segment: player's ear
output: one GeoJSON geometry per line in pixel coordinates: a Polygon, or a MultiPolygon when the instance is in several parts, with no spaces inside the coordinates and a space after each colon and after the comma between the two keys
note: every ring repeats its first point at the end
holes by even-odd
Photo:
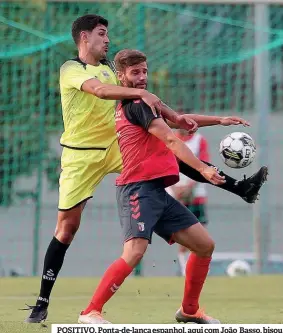
{"type": "Polygon", "coordinates": [[[122,82],[124,78],[124,73],[120,71],[117,71],[117,77],[120,82],[122,82]]]}
{"type": "Polygon", "coordinates": [[[88,35],[86,31],[81,31],[80,36],[80,41],[83,43],[87,43],[88,41],[88,35]]]}

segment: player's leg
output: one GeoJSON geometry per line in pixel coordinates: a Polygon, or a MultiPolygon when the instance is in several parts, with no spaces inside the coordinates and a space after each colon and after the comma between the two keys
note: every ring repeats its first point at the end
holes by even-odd
{"type": "Polygon", "coordinates": [[[138,264],[142,258],[147,248],[149,242],[148,239],[140,238],[132,238],[125,243],[122,255],[108,267],[94,293],[90,303],[86,309],[79,315],[78,323],[83,324],[106,324],[110,323],[104,319],[101,314],[103,307],[118,290],[124,281],[138,264]]]}
{"type": "MultiPolygon", "coordinates": [[[[219,172],[220,175],[225,177],[226,182],[221,185],[213,185],[215,186],[235,194],[239,196],[248,203],[253,203],[257,200],[259,193],[260,189],[267,179],[268,172],[268,168],[266,166],[262,166],[258,171],[248,178],[244,177],[244,179],[239,181],[233,178],[226,174],[222,171],[219,172]]],[[[198,182],[209,183],[200,173],[186,164],[182,162],[179,162],[180,172],[192,179],[198,182]]],[[[216,167],[210,163],[202,161],[208,165],[216,167]]]]}
{"type": "MultiPolygon", "coordinates": [[[[122,169],[122,158],[117,140],[115,140],[111,146],[111,148],[107,157],[107,161],[108,171],[110,173],[121,173],[122,169]]],[[[134,275],[136,276],[140,276],[142,275],[143,267],[143,261],[141,260],[135,268],[134,271],[134,275]]]]}
{"type": "Polygon", "coordinates": [[[117,197],[118,209],[124,240],[124,248],[122,256],[117,260],[107,269],[94,293],[90,303],[79,317],[79,323],[90,324],[105,323],[104,319],[100,316],[103,306],[118,289],[125,279],[132,271],[141,260],[148,244],[151,240],[153,229],[162,214],[164,209],[166,191],[160,191],[164,182],[156,180],[154,181],[135,183],[117,187],[117,197]]]}
{"type": "Polygon", "coordinates": [[[75,234],[79,227],[81,218],[81,215],[84,205],[83,203],[70,210],[62,212],[59,211],[57,224],[54,236],[51,241],[47,249],[44,260],[43,271],[41,281],[40,292],[35,306],[29,308],[33,310],[30,315],[25,321],[29,323],[40,323],[46,319],[48,314],[47,310],[49,303],[50,295],[58,275],[63,264],[65,255],[73,239],[75,234]]]}
{"type": "Polygon", "coordinates": [[[199,307],[199,298],[208,273],[214,247],[214,243],[207,231],[200,223],[196,224],[183,230],[177,231],[172,238],[175,242],[184,246],[191,251],[186,267],[185,285],[182,306],[176,313],[176,320],[180,322],[196,322],[202,324],[216,324],[220,321],[206,315],[199,307]]]}
{"type": "Polygon", "coordinates": [[[207,276],[212,255],[214,248],[214,243],[207,231],[198,221],[196,217],[183,205],[169,195],[168,194],[167,203],[167,207],[162,217],[155,227],[154,232],[170,243],[176,242],[191,251],[186,267],[185,287],[183,303],[184,310],[180,309],[176,315],[176,319],[180,321],[193,322],[206,324],[213,323],[218,323],[218,321],[204,314],[199,308],[199,299],[202,288],[207,276]],[[181,313],[183,317],[179,317],[181,313]]]}
{"type": "MultiPolygon", "coordinates": [[[[186,206],[196,217],[200,223],[205,227],[208,223],[207,213],[205,204],[191,204],[193,205],[186,206]]],[[[187,261],[189,254],[188,255],[188,250],[185,246],[179,245],[178,250],[178,259],[181,270],[183,276],[185,276],[186,271],[186,267],[187,261]]]]}
{"type": "Polygon", "coordinates": [[[76,151],[64,150],[62,157],[62,172],[60,176],[59,201],[59,207],[58,218],[54,236],[49,245],[45,256],[40,291],[37,301],[35,306],[29,307],[33,311],[25,321],[29,323],[39,323],[45,320],[47,316],[47,310],[52,289],[63,264],[65,255],[79,227],[82,212],[87,200],[92,197],[92,194],[95,188],[103,178],[105,173],[102,169],[104,165],[103,161],[106,151],[76,151]]]}

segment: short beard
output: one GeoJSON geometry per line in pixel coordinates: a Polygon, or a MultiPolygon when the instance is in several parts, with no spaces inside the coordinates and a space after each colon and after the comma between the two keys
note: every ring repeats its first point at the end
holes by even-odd
{"type": "Polygon", "coordinates": [[[130,81],[126,79],[125,78],[125,83],[123,85],[130,88],[135,88],[133,84],[134,83],[130,81]]]}

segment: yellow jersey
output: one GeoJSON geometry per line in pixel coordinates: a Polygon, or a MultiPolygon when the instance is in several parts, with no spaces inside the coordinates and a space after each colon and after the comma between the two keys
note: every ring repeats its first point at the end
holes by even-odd
{"type": "Polygon", "coordinates": [[[110,100],[103,100],[91,94],[82,91],[81,88],[84,82],[90,79],[96,78],[103,83],[112,84],[118,84],[117,79],[113,71],[106,65],[101,64],[97,66],[86,64],[81,61],[77,58],[66,62],[60,67],[60,87],[64,129],[60,142],[62,146],[66,146],[72,148],[84,149],[107,148],[111,145],[116,138],[114,113],[116,101],[110,100]]]}

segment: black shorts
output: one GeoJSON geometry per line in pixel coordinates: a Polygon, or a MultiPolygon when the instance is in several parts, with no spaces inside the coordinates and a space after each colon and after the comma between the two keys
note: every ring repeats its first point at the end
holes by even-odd
{"type": "Polygon", "coordinates": [[[151,244],[152,234],[154,232],[170,244],[172,244],[172,234],[180,230],[185,229],[199,222],[194,214],[190,212],[187,208],[168,194],[165,190],[163,181],[160,178],[155,180],[146,181],[129,184],[122,186],[118,186],[116,191],[119,215],[124,237],[124,242],[133,238],[143,238],[148,239],[151,244]]]}
{"type": "Polygon", "coordinates": [[[207,213],[206,205],[204,204],[194,204],[192,205],[186,205],[186,206],[196,217],[201,224],[206,225],[208,224],[208,220],[207,213]]]}

